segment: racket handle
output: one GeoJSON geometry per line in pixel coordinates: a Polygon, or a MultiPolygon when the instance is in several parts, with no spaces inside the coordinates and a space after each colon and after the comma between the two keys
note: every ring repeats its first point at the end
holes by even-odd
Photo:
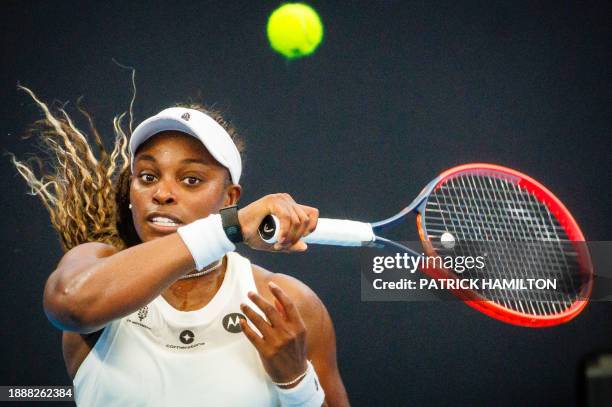
{"type": "MultiPolygon", "coordinates": [[[[364,242],[373,242],[375,237],[371,225],[368,223],[346,220],[323,218],[319,218],[316,229],[310,234],[302,239],[305,243],[340,246],[362,246],[364,242]]],[[[280,223],[278,218],[273,215],[268,215],[262,222],[259,228],[260,237],[267,243],[273,244],[277,242],[280,231],[280,223]]]]}

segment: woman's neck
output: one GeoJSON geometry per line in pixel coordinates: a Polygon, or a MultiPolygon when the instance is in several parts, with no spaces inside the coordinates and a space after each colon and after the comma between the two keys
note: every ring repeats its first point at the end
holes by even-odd
{"type": "Polygon", "coordinates": [[[208,274],[196,277],[178,280],[162,293],[163,298],[176,309],[182,311],[191,311],[200,309],[209,303],[216,294],[223,283],[227,266],[227,257],[224,258],[221,266],[208,274]]]}

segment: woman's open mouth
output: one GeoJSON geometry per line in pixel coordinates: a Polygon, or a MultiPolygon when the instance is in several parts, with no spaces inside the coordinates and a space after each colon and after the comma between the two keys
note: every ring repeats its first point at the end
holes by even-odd
{"type": "Polygon", "coordinates": [[[146,220],[153,229],[163,232],[174,231],[183,224],[182,222],[163,216],[154,216],[146,220]]]}

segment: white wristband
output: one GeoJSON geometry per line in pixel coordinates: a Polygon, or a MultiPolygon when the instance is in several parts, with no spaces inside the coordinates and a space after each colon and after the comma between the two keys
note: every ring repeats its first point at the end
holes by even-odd
{"type": "Polygon", "coordinates": [[[282,407],[321,407],[325,398],[325,393],[319,382],[319,380],[315,370],[310,361],[306,362],[308,366],[306,374],[296,387],[286,389],[276,387],[280,403],[282,407]]]}
{"type": "Polygon", "coordinates": [[[198,271],[208,265],[224,256],[228,252],[235,250],[235,246],[228,238],[225,233],[222,225],[221,216],[218,214],[212,214],[207,217],[195,221],[187,225],[178,228],[177,232],[180,236],[190,252],[193,258],[198,271]]]}

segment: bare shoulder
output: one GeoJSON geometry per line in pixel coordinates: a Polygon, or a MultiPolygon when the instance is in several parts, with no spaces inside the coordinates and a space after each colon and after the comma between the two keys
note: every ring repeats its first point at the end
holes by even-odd
{"type": "Polygon", "coordinates": [[[275,298],[269,288],[268,283],[272,282],[279,286],[292,301],[294,302],[306,324],[316,324],[320,322],[321,313],[325,311],[325,306],[313,290],[303,282],[291,276],[280,273],[275,273],[253,264],[252,266],[253,274],[258,292],[271,302],[275,298]]]}
{"type": "Polygon", "coordinates": [[[258,292],[273,304],[274,297],[269,288],[268,283],[273,282],[280,287],[295,305],[300,313],[306,329],[306,339],[308,359],[312,361],[322,386],[325,390],[325,406],[348,406],[349,402],[347,394],[338,369],[336,355],[336,339],[333,324],[327,309],[312,289],[298,279],[284,274],[271,272],[252,264],[253,274],[258,292]]]}

